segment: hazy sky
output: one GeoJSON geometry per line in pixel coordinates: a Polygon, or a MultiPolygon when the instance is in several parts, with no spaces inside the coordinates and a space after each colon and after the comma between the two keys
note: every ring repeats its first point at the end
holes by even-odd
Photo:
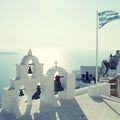
{"type": "MultiPolygon", "coordinates": [[[[113,10],[114,10],[120,13],[120,1],[118,0],[0,0],[0,49],[23,48],[45,48],[47,47],[52,48],[56,47],[57,48],[69,48],[90,49],[95,49],[96,33],[96,11],[113,10]]],[[[116,20],[107,24],[101,29],[99,31],[99,49],[106,49],[114,50],[119,49],[120,31],[120,20],[116,20]]]]}

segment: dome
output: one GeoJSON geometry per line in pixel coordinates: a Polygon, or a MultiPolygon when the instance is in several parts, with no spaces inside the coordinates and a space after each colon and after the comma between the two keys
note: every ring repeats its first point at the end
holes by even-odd
{"type": "Polygon", "coordinates": [[[62,75],[66,76],[68,74],[66,70],[62,67],[58,67],[54,66],[56,67],[52,67],[49,69],[48,70],[46,74],[48,75],[55,76],[53,75],[57,72],[59,72],[60,75],[62,75]]]}
{"type": "Polygon", "coordinates": [[[28,55],[25,55],[22,60],[21,63],[21,65],[24,65],[28,63],[30,59],[31,60],[32,60],[34,64],[35,64],[39,63],[38,58],[32,55],[32,51],[30,49],[28,52],[28,55]]]}

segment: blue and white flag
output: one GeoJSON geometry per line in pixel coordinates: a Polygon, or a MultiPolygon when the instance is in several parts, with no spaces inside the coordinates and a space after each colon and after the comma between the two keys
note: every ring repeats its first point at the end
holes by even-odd
{"type": "Polygon", "coordinates": [[[107,10],[109,11],[104,11],[100,13],[98,13],[99,27],[99,29],[105,25],[107,23],[117,19],[120,19],[120,16],[117,14],[119,13],[111,10],[107,10]]]}

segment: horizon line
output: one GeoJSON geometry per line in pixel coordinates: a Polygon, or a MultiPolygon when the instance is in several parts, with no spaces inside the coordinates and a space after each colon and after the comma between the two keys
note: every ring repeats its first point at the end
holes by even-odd
{"type": "Polygon", "coordinates": [[[19,53],[15,52],[0,52],[0,54],[14,54],[14,55],[19,53]]]}

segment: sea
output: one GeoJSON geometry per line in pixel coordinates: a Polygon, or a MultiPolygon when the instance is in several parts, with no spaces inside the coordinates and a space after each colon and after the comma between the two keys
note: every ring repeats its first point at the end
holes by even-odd
{"type": "MultiPolygon", "coordinates": [[[[80,66],[95,66],[96,64],[96,55],[94,50],[90,51],[91,50],[72,50],[54,49],[47,49],[47,52],[46,49],[34,49],[33,52],[34,50],[33,55],[34,53],[37,58],[38,56],[39,61],[43,63],[44,63],[44,69],[47,71],[50,67],[54,66],[54,63],[57,59],[59,65],[65,68],[68,72],[72,72],[72,70],[80,70],[80,66]]],[[[0,51],[0,106],[1,108],[2,100],[2,89],[5,87],[9,87],[10,85],[10,79],[14,79],[16,76],[16,64],[20,64],[21,61],[23,57],[27,54],[28,50],[24,49],[26,50],[14,50],[0,51]]],[[[99,66],[101,65],[101,61],[104,59],[108,59],[110,53],[106,51],[102,52],[101,51],[99,58],[99,66]]]]}
{"type": "Polygon", "coordinates": [[[9,52],[10,53],[6,52],[0,52],[0,107],[1,105],[2,90],[3,87],[8,87],[10,84],[9,80],[10,78],[14,78],[16,73],[16,71],[15,64],[19,61],[19,57],[18,53],[15,53],[9,52]]]}

